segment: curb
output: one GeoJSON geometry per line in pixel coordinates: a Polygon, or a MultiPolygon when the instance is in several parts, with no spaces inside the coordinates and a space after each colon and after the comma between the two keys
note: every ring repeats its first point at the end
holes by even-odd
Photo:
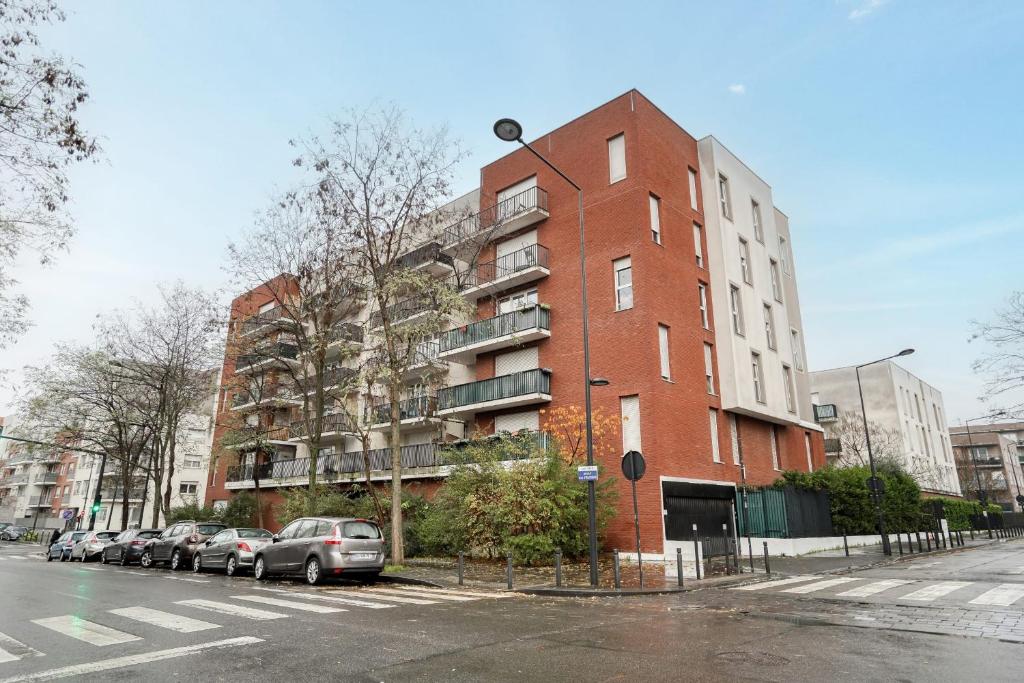
{"type": "Polygon", "coordinates": [[[382,582],[385,582],[408,585],[414,585],[425,586],[433,588],[443,588],[447,587],[442,584],[423,579],[398,575],[381,574],[378,579],[382,582]]]}
{"type": "Polygon", "coordinates": [[[658,595],[689,592],[693,590],[688,588],[644,589],[628,589],[622,590],[604,589],[568,588],[523,588],[521,589],[514,589],[510,592],[531,595],[554,597],[628,597],[658,595]]]}

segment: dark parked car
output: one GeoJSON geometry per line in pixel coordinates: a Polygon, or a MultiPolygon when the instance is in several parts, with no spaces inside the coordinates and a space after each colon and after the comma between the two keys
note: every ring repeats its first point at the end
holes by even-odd
{"type": "Polygon", "coordinates": [[[123,532],[116,537],[113,542],[104,548],[101,558],[103,563],[116,562],[123,566],[139,561],[145,546],[149,540],[157,537],[162,533],[162,529],[131,529],[123,532]]]}
{"type": "Polygon", "coordinates": [[[61,562],[70,559],[71,552],[75,544],[83,538],[88,532],[84,530],[80,531],[68,531],[61,535],[55,543],[50,545],[47,556],[47,561],[51,561],[59,558],[61,562]]]}
{"type": "Polygon", "coordinates": [[[0,532],[0,540],[11,541],[16,541],[29,532],[28,527],[20,526],[8,526],[0,532]]]}
{"type": "Polygon", "coordinates": [[[234,528],[223,530],[205,542],[193,555],[192,566],[195,572],[213,569],[219,570],[223,569],[228,576],[232,576],[239,570],[251,568],[256,553],[264,546],[272,542],[272,534],[265,529],[251,528],[234,528]]]}
{"type": "Polygon", "coordinates": [[[172,570],[177,570],[190,565],[194,552],[208,539],[226,528],[224,524],[216,522],[181,521],[168,528],[157,537],[148,541],[140,558],[140,565],[145,568],[161,563],[167,563],[172,570]]]}
{"type": "Polygon", "coordinates": [[[272,542],[259,550],[254,558],[254,575],[259,581],[275,574],[302,575],[310,585],[319,584],[327,575],[342,575],[369,580],[377,579],[384,566],[383,536],[377,525],[370,520],[347,518],[301,518],[289,524],[272,538],[272,542]]]}

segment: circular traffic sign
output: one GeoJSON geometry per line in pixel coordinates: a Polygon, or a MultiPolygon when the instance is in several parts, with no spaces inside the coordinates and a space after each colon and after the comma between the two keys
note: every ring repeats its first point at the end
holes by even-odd
{"type": "Polygon", "coordinates": [[[634,481],[640,480],[644,475],[646,468],[645,460],[642,454],[637,451],[629,451],[623,455],[621,463],[622,471],[627,480],[634,481]]]}

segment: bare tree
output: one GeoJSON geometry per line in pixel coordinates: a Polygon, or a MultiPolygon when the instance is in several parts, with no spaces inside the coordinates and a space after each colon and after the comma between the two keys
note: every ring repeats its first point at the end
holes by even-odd
{"type": "Polygon", "coordinates": [[[88,98],[88,91],[75,66],[59,56],[44,51],[35,28],[64,20],[64,15],[55,0],[0,0],[0,349],[26,327],[28,302],[24,296],[11,293],[17,283],[9,272],[23,250],[34,252],[41,263],[46,264],[65,248],[73,232],[66,210],[68,183],[66,171],[69,165],[89,159],[98,152],[96,142],[83,131],[77,119],[78,109],[88,98]]]}
{"type": "MultiPolygon", "coordinates": [[[[920,483],[931,488],[938,488],[941,482],[939,469],[934,463],[925,458],[905,455],[903,439],[899,430],[889,429],[874,421],[868,420],[868,432],[870,436],[871,450],[876,466],[897,468],[904,471],[920,483]]],[[[835,422],[826,425],[826,438],[839,440],[839,454],[835,464],[840,467],[869,466],[867,443],[862,415],[856,411],[842,411],[835,422]]]]}
{"type": "Polygon", "coordinates": [[[1004,307],[996,311],[994,319],[985,322],[973,321],[975,331],[971,339],[985,341],[990,347],[973,365],[973,370],[986,378],[985,398],[1005,403],[1007,412],[1019,415],[1024,413],[1024,330],[1024,291],[1018,291],[1011,294],[1004,307]]]}

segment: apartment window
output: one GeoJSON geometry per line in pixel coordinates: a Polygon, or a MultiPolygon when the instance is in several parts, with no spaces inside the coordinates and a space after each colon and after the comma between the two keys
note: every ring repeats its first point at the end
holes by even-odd
{"type": "Polygon", "coordinates": [[[706,382],[706,389],[708,394],[715,394],[715,388],[713,364],[713,348],[711,344],[705,343],[704,346],[704,358],[706,382]]]}
{"type": "Polygon", "coordinates": [[[783,272],[788,275],[791,273],[790,266],[789,251],[788,242],[786,238],[780,235],[779,238],[779,244],[780,258],[782,262],[783,272]]]}
{"type": "Polygon", "coordinates": [[[696,263],[699,268],[704,268],[704,263],[702,245],[702,229],[700,225],[694,222],[693,227],[694,243],[696,259],[696,263]]]}
{"type": "Polygon", "coordinates": [[[752,217],[754,236],[757,241],[763,244],[764,242],[764,236],[760,206],[758,202],[752,199],[752,217]]]}
{"type": "Polygon", "coordinates": [[[720,205],[722,214],[724,217],[730,220],[732,219],[730,195],[728,180],[725,176],[720,174],[718,178],[718,184],[720,205]]]}
{"type": "Polygon", "coordinates": [[[662,244],[660,221],[660,199],[652,194],[649,197],[650,219],[652,238],[655,244],[662,244]]]}
{"type": "Polygon", "coordinates": [[[183,460],[183,469],[197,469],[201,467],[202,461],[201,457],[197,456],[186,456],[183,460]]]}
{"type": "Polygon", "coordinates": [[[914,399],[916,407],[917,420],[920,422],[923,422],[922,416],[921,403],[919,395],[915,393],[914,395],[914,399]]]}
{"type": "Polygon", "coordinates": [[[195,495],[197,492],[198,482],[181,482],[179,486],[179,493],[185,495],[195,495]]]}
{"type": "Polygon", "coordinates": [[[753,284],[752,279],[752,273],[750,259],[749,244],[743,237],[738,238],[739,246],[739,258],[743,281],[748,284],[753,284]]]}
{"type": "Polygon", "coordinates": [[[774,299],[779,302],[783,301],[782,289],[778,262],[774,259],[770,259],[770,271],[771,285],[774,299]]]}
{"type": "Polygon", "coordinates": [[[615,279],[616,310],[632,309],[633,305],[633,287],[632,282],[631,259],[628,257],[613,261],[613,267],[615,279]]]}
{"type": "Polygon", "coordinates": [[[709,411],[709,422],[711,442],[712,452],[712,458],[715,463],[721,463],[718,429],[718,411],[712,407],[709,411]]]}
{"type": "Polygon", "coordinates": [[[760,353],[755,352],[751,352],[751,365],[754,393],[756,401],[761,403],[765,403],[763,371],[760,353]]]}
{"type": "Polygon", "coordinates": [[[773,425],[770,431],[770,442],[772,463],[773,469],[778,471],[781,470],[779,455],[777,428],[773,425]]]}
{"type": "Polygon", "coordinates": [[[739,438],[739,433],[737,421],[737,417],[733,414],[729,413],[729,419],[730,432],[732,451],[733,462],[736,466],[741,464],[739,438]]]}
{"type": "Polygon", "coordinates": [[[664,325],[658,324],[659,351],[660,357],[660,367],[662,379],[671,379],[669,352],[669,327],[664,325]]]}
{"type": "Polygon", "coordinates": [[[694,169],[690,168],[688,170],[688,175],[690,199],[691,210],[698,211],[697,184],[697,173],[694,169]]]}
{"type": "Polygon", "coordinates": [[[782,367],[784,383],[785,395],[787,410],[790,412],[796,412],[792,369],[787,365],[783,363],[782,367]]]}
{"type": "Polygon", "coordinates": [[[763,310],[764,322],[766,335],[767,345],[770,350],[777,350],[776,335],[772,308],[770,304],[763,304],[763,310]]]}
{"type": "Polygon", "coordinates": [[[634,450],[642,452],[641,443],[640,416],[640,404],[638,395],[620,397],[620,414],[622,425],[623,452],[634,450]]]}
{"type": "Polygon", "coordinates": [[[610,183],[614,183],[626,178],[626,165],[625,142],[624,135],[620,134],[608,140],[609,173],[610,183]]]}
{"type": "Polygon", "coordinates": [[[795,329],[791,329],[791,343],[794,367],[799,371],[803,371],[804,369],[799,332],[795,329]]]}
{"type": "Polygon", "coordinates": [[[734,331],[737,335],[744,336],[744,325],[741,298],[739,287],[735,285],[730,285],[730,309],[734,331]]]}
{"type": "Polygon", "coordinates": [[[522,309],[532,307],[538,303],[538,290],[535,288],[520,291],[499,299],[497,307],[497,314],[500,315],[522,309]]]}
{"type": "Polygon", "coordinates": [[[699,302],[699,307],[703,329],[710,329],[709,324],[707,301],[707,290],[706,285],[702,284],[698,284],[699,302]]]}
{"type": "Polygon", "coordinates": [[[814,472],[813,463],[811,441],[810,434],[805,432],[804,436],[805,450],[806,457],[807,461],[808,472],[814,472]]]}

